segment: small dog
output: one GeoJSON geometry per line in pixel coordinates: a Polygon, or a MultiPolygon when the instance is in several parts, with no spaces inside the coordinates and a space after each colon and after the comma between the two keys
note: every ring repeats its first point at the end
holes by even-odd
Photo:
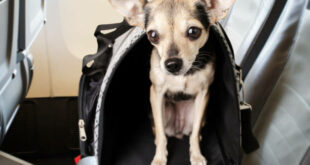
{"type": "Polygon", "coordinates": [[[203,118],[209,98],[209,86],[213,82],[215,69],[215,54],[207,43],[209,35],[209,27],[226,16],[230,8],[235,0],[130,0],[109,0],[113,7],[117,9],[126,19],[130,25],[137,26],[145,29],[148,38],[154,47],[151,57],[151,64],[150,77],[152,84],[150,91],[150,99],[155,128],[155,136],[156,152],[151,165],[165,165],[167,162],[167,140],[166,136],[174,136],[180,138],[184,135],[190,135],[190,161],[192,165],[206,165],[207,161],[201,153],[199,143],[199,135],[203,122],[203,118]]]}

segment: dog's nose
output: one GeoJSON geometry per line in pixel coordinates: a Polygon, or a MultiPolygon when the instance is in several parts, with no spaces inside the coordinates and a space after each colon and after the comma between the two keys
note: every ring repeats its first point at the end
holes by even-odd
{"type": "Polygon", "coordinates": [[[169,72],[173,74],[175,74],[181,70],[183,63],[183,61],[181,59],[177,58],[171,58],[165,61],[165,66],[168,72],[169,72]]]}

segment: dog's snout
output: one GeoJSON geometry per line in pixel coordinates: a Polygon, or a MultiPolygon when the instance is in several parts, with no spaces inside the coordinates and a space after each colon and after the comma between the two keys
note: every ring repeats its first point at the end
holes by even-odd
{"type": "Polygon", "coordinates": [[[181,59],[177,58],[171,58],[165,61],[165,66],[168,72],[173,73],[171,74],[175,74],[177,73],[181,70],[183,63],[183,61],[181,59]]]}

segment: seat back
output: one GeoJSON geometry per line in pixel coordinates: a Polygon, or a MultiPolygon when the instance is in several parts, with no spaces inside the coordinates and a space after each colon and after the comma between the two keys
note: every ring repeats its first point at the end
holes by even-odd
{"type": "Polygon", "coordinates": [[[19,1],[9,0],[0,1],[0,17],[1,21],[0,28],[0,121],[1,119],[0,128],[1,129],[0,136],[0,143],[7,129],[7,124],[10,123],[10,116],[12,116],[15,111],[16,107],[21,96],[21,85],[16,86],[12,89],[8,90],[13,82],[20,80],[16,66],[17,55],[18,49],[17,45],[18,39],[19,1]]]}
{"type": "Polygon", "coordinates": [[[0,145],[13,120],[18,109],[18,105],[25,96],[29,88],[32,77],[32,56],[29,52],[29,48],[31,44],[44,24],[44,19],[45,17],[42,11],[44,10],[44,0],[39,1],[35,0],[24,1],[14,0],[2,0],[0,3],[0,17],[1,21],[0,28],[0,145]]]}
{"type": "Polygon", "coordinates": [[[268,55],[270,51],[274,51],[274,57],[268,56],[265,58],[259,57],[247,78],[247,83],[249,88],[247,96],[261,107],[260,114],[256,113],[257,120],[255,124],[254,131],[260,143],[261,147],[258,151],[244,157],[243,164],[260,165],[270,164],[275,165],[300,165],[309,164],[310,156],[309,152],[310,146],[310,94],[309,89],[310,79],[309,75],[310,65],[310,49],[309,45],[310,31],[310,1],[294,0],[288,1],[289,5],[284,11],[281,22],[274,34],[270,39],[273,41],[272,45],[267,43],[268,46],[264,52],[268,55]],[[280,78],[276,80],[272,77],[276,76],[278,68],[284,65],[288,59],[283,71],[279,74],[280,78]],[[266,92],[261,95],[260,91],[270,91],[270,94],[266,95],[266,92]],[[270,89],[271,83],[274,84],[274,88],[270,89]],[[293,41],[291,41],[290,37],[293,37],[293,41]],[[294,32],[296,27],[297,30],[295,34],[294,32]],[[276,47],[273,45],[279,45],[276,47]]]}
{"type": "Polygon", "coordinates": [[[257,36],[259,35],[261,30],[266,26],[266,21],[274,5],[276,0],[237,0],[229,14],[226,18],[222,23],[223,27],[225,28],[226,32],[231,40],[235,53],[236,63],[240,65],[247,55],[253,45],[255,44],[257,36]]]}
{"type": "Polygon", "coordinates": [[[294,43],[294,39],[297,33],[300,18],[303,12],[303,8],[305,4],[305,0],[291,1],[293,0],[284,0],[264,1],[256,0],[252,1],[242,0],[238,0],[232,10],[228,18],[224,23],[225,28],[235,50],[236,61],[242,68],[246,67],[248,71],[248,75],[244,77],[245,83],[245,99],[254,107],[253,116],[253,124],[254,124],[262,108],[280,76],[286,63],[288,58],[292,51],[291,47],[294,43]],[[248,60],[249,56],[254,56],[251,60],[248,60]],[[269,24],[275,24],[272,26],[269,24]],[[261,97],[257,97],[258,94],[261,97]],[[248,15],[244,13],[249,13],[248,15]]]}
{"type": "Polygon", "coordinates": [[[245,78],[245,98],[253,107],[252,116],[254,128],[254,132],[260,143],[260,149],[252,154],[244,155],[243,164],[258,165],[294,165],[303,164],[309,160],[309,141],[310,137],[309,130],[310,108],[309,89],[308,85],[310,81],[308,74],[310,58],[309,60],[309,54],[310,14],[309,15],[310,4],[309,0],[292,0],[258,1],[254,1],[238,0],[236,3],[227,20],[223,22],[236,52],[236,59],[242,67],[244,66],[250,54],[255,56],[247,65],[248,74],[245,78]]]}

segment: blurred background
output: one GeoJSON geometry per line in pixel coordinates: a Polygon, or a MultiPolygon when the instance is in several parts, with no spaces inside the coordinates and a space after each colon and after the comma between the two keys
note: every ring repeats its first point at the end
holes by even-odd
{"type": "Polygon", "coordinates": [[[85,55],[95,53],[97,50],[97,43],[95,37],[93,36],[95,28],[99,24],[113,23],[122,21],[122,17],[111,7],[107,0],[92,0],[91,2],[79,0],[53,0],[51,1],[45,1],[46,5],[46,18],[47,22],[40,32],[30,49],[34,57],[35,72],[32,84],[27,96],[28,98],[47,97],[56,97],[77,96],[79,79],[81,75],[81,63],[82,59],[85,55]]]}

